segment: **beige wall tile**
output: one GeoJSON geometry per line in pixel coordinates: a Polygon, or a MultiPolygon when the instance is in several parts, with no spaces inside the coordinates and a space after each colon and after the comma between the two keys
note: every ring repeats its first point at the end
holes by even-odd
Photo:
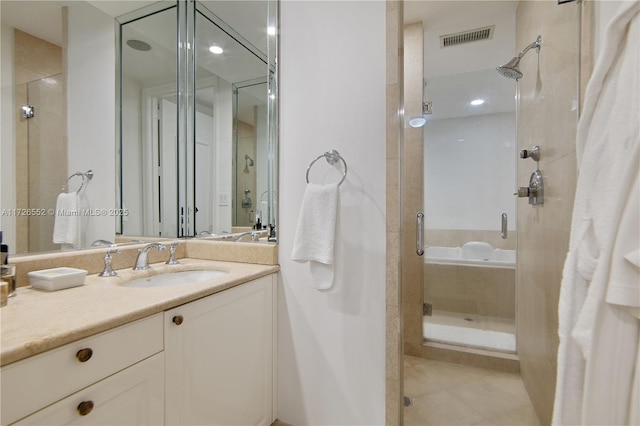
{"type": "MultiPolygon", "coordinates": [[[[419,352],[423,339],[422,335],[423,263],[422,257],[417,257],[415,241],[410,238],[405,238],[402,243],[402,283],[404,318],[404,339],[405,353],[419,352]]],[[[416,219],[416,212],[423,210],[423,130],[419,128],[413,128],[404,125],[404,144],[402,152],[402,176],[403,230],[415,229],[416,219]]],[[[404,91],[403,89],[405,118],[421,114],[423,83],[423,40],[424,36],[421,22],[404,26],[404,91]]]]}
{"type": "Polygon", "coordinates": [[[400,285],[399,264],[401,250],[400,243],[400,172],[399,167],[400,149],[402,145],[401,107],[403,82],[402,78],[403,62],[402,50],[403,36],[403,3],[399,1],[386,0],[386,65],[387,69],[386,106],[386,181],[386,234],[387,238],[386,251],[387,255],[386,264],[386,311],[386,364],[385,421],[387,425],[402,425],[403,369],[402,357],[403,349],[402,323],[403,321],[402,290],[400,285]]]}
{"type": "MultiPolygon", "coordinates": [[[[479,241],[491,244],[494,248],[501,249],[516,250],[517,231],[508,231],[508,239],[502,239],[500,231],[480,230],[447,230],[425,229],[425,241],[427,246],[448,247],[461,247],[466,243],[472,241],[479,241]]],[[[513,221],[515,218],[511,218],[513,221]]]]}
{"type": "MultiPolygon", "coordinates": [[[[550,423],[552,415],[556,373],[558,297],[563,266],[567,251],[576,178],[575,134],[577,123],[577,111],[572,110],[572,103],[579,99],[578,86],[580,75],[577,62],[582,55],[582,63],[589,63],[591,55],[589,43],[585,43],[583,52],[579,52],[579,22],[589,23],[588,10],[580,17],[580,5],[572,4],[566,8],[550,2],[520,2],[516,13],[517,46],[527,46],[538,34],[542,34],[542,47],[538,58],[534,51],[520,62],[524,76],[520,81],[519,117],[527,117],[518,121],[519,149],[526,149],[534,145],[541,146],[541,159],[539,163],[545,182],[545,203],[540,206],[531,206],[522,198],[518,203],[517,320],[518,350],[523,378],[537,414],[542,424],[550,423]]],[[[519,161],[518,166],[518,181],[521,186],[525,185],[536,165],[530,161],[519,161]]],[[[589,39],[590,29],[588,24],[583,26],[583,37],[589,39]]]]}
{"type": "Polygon", "coordinates": [[[386,303],[387,307],[399,307],[400,305],[401,296],[399,284],[400,282],[400,250],[399,252],[400,234],[397,232],[387,232],[386,249],[387,254],[386,269],[386,303]]]}
{"type": "Polygon", "coordinates": [[[400,331],[402,327],[399,307],[387,306],[386,311],[386,322],[387,326],[386,335],[386,378],[389,379],[396,380],[401,377],[402,369],[402,359],[401,336],[400,331]]]}
{"type": "Polygon", "coordinates": [[[454,265],[424,264],[424,301],[432,304],[434,309],[444,311],[464,313],[493,317],[515,319],[515,269],[454,265]]]}
{"type": "Polygon", "coordinates": [[[14,33],[15,84],[21,84],[36,80],[53,75],[59,74],[63,72],[62,56],[62,48],[24,32],[16,29],[14,33]]]}

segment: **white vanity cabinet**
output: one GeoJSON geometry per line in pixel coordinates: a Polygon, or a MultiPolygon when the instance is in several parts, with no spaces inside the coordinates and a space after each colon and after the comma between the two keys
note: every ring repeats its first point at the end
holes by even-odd
{"type": "Polygon", "coordinates": [[[103,425],[107,426],[128,425],[153,426],[164,425],[271,425],[276,412],[274,374],[276,278],[272,274],[188,303],[4,366],[0,370],[0,426],[15,425],[103,425]]]}
{"type": "Polygon", "coordinates": [[[1,391],[1,425],[15,424],[52,425],[81,424],[127,425],[160,424],[164,423],[164,410],[163,315],[160,313],[66,345],[3,367],[0,371],[1,391]]]}
{"type": "Polygon", "coordinates": [[[274,419],[274,330],[274,275],[270,275],[164,312],[165,336],[165,359],[166,363],[165,390],[166,401],[165,421],[167,425],[270,425],[274,419]]]}

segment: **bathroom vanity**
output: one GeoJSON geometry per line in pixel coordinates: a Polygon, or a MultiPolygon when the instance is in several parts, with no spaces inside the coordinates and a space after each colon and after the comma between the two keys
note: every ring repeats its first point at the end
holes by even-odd
{"type": "MultiPolygon", "coordinates": [[[[142,425],[219,424],[270,425],[275,418],[274,377],[276,279],[278,266],[186,259],[181,259],[181,270],[225,270],[224,276],[197,282],[150,288],[129,288],[122,285],[138,274],[122,269],[117,277],[106,278],[90,275],[83,286],[56,292],[44,292],[25,287],[19,289],[18,294],[2,311],[1,424],[39,425],[46,424],[133,424],[142,425]]],[[[162,271],[170,270],[168,265],[151,265],[162,271]]]]}

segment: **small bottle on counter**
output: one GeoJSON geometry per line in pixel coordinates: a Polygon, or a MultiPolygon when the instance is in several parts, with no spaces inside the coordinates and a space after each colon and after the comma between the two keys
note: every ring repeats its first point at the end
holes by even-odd
{"type": "Polygon", "coordinates": [[[8,297],[8,283],[4,281],[0,281],[0,307],[5,306],[7,305],[8,297]]]}

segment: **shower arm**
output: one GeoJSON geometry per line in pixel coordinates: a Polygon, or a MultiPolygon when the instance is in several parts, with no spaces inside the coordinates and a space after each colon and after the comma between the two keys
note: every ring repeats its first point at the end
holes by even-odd
{"type": "Polygon", "coordinates": [[[522,58],[530,49],[535,48],[539,54],[541,43],[541,37],[542,36],[538,35],[537,39],[529,45],[518,54],[518,59],[522,58]]]}

